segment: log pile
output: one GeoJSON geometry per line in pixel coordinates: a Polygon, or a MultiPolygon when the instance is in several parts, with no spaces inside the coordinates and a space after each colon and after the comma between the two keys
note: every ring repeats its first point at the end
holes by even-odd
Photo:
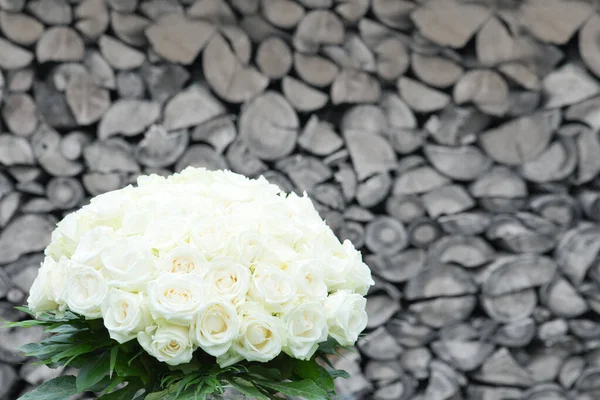
{"type": "MultiPolygon", "coordinates": [[[[336,361],[353,376],[338,387],[342,399],[409,400],[600,399],[600,5],[590,0],[0,0],[0,318],[23,318],[12,306],[23,304],[55,222],[96,195],[133,183],[139,174],[167,174],[190,165],[229,169],[253,177],[262,175],[285,191],[306,191],[336,234],[361,248],[377,282],[368,297],[369,327],[356,352],[336,361]]],[[[23,358],[13,347],[40,337],[39,330],[0,330],[0,399],[10,399],[63,371],[47,370],[23,358]]]]}

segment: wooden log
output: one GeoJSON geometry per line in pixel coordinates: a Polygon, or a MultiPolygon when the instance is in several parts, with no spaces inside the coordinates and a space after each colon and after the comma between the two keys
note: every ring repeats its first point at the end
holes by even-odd
{"type": "Polygon", "coordinates": [[[575,384],[575,388],[582,392],[592,391],[598,389],[598,385],[597,380],[600,375],[600,368],[597,366],[588,366],[583,372],[577,380],[575,384]]]}
{"type": "Polygon", "coordinates": [[[144,46],[149,42],[145,34],[145,30],[149,27],[151,21],[137,14],[112,11],[110,15],[111,27],[116,37],[125,43],[132,46],[144,46]]]}
{"type": "Polygon", "coordinates": [[[27,214],[16,216],[6,227],[0,234],[0,263],[4,264],[15,261],[22,255],[29,253],[43,250],[50,241],[50,236],[51,232],[54,228],[56,222],[54,218],[46,215],[42,216],[27,214]]]}
{"type": "Polygon", "coordinates": [[[270,183],[275,185],[279,187],[282,191],[286,193],[290,193],[294,190],[294,186],[292,182],[283,174],[277,171],[273,170],[267,170],[260,174],[270,183]]]}
{"type": "Polygon", "coordinates": [[[0,134],[0,163],[5,166],[18,165],[22,164],[29,165],[33,165],[35,162],[33,149],[29,142],[24,138],[15,136],[8,134],[0,134]]]}
{"type": "Polygon", "coordinates": [[[144,81],[152,99],[162,104],[168,99],[182,90],[184,85],[190,77],[189,72],[182,66],[175,64],[168,63],[159,65],[144,64],[140,70],[140,74],[144,81]]]}
{"type": "Polygon", "coordinates": [[[483,233],[491,223],[491,218],[489,214],[478,212],[465,212],[452,215],[442,216],[436,220],[446,233],[456,235],[477,235],[483,233]]]}
{"type": "Polygon", "coordinates": [[[21,12],[25,5],[25,0],[1,0],[0,3],[0,8],[7,11],[12,12],[21,12]]]}
{"type": "Polygon", "coordinates": [[[456,372],[450,367],[437,360],[433,360],[431,366],[430,377],[424,394],[424,398],[438,399],[447,398],[452,398],[456,395],[460,395],[460,384],[457,378],[456,372]]]}
{"type": "MultiPolygon", "coordinates": [[[[259,14],[255,13],[250,13],[252,14],[245,15],[239,23],[239,26],[246,32],[253,43],[259,43],[271,36],[279,36],[287,40],[291,39],[289,34],[273,26],[259,14]]],[[[259,0],[251,0],[255,2],[259,0]]]]}
{"type": "Polygon", "coordinates": [[[440,359],[449,363],[459,370],[466,372],[475,370],[493,353],[494,347],[492,344],[479,341],[468,341],[446,340],[432,342],[431,347],[433,351],[440,359]]]}
{"type": "Polygon", "coordinates": [[[449,185],[436,188],[424,194],[422,198],[427,213],[432,218],[436,218],[442,215],[454,214],[465,211],[474,206],[476,204],[462,186],[454,185],[449,185]]]}
{"type": "Polygon", "coordinates": [[[316,53],[320,46],[325,45],[333,45],[342,44],[344,40],[344,27],[342,22],[336,14],[328,10],[312,10],[305,15],[300,22],[297,27],[293,37],[293,44],[295,49],[302,52],[316,53]]]}
{"type": "Polygon", "coordinates": [[[182,130],[167,132],[162,126],[156,125],[152,125],[146,132],[143,140],[139,142],[134,151],[134,154],[139,163],[147,167],[156,168],[166,167],[175,163],[184,152],[189,142],[189,138],[187,130],[182,130]]]}
{"type": "Polygon", "coordinates": [[[578,161],[576,145],[574,141],[567,139],[555,141],[534,160],[524,163],[519,169],[522,176],[528,180],[533,182],[542,183],[562,180],[570,176],[575,170],[578,161]]]}
{"type": "Polygon", "coordinates": [[[372,76],[362,71],[352,69],[344,68],[337,76],[332,85],[330,93],[332,104],[337,105],[344,103],[370,103],[377,102],[381,95],[381,87],[379,82],[372,76]]]}
{"type": "Polygon", "coordinates": [[[409,241],[412,246],[420,248],[425,248],[438,239],[442,233],[439,225],[430,219],[425,217],[420,217],[412,220],[406,229],[409,237],[409,241]]]}
{"type": "Polygon", "coordinates": [[[52,62],[81,61],[84,57],[84,44],[83,40],[76,31],[71,28],[64,26],[57,26],[46,30],[38,41],[36,47],[36,58],[39,63],[52,62]]]}
{"type": "Polygon", "coordinates": [[[380,21],[389,27],[403,30],[412,28],[412,23],[409,17],[410,13],[415,9],[416,5],[413,3],[408,1],[380,0],[374,0],[372,6],[373,12],[380,21]]]}
{"type": "Polygon", "coordinates": [[[77,75],[83,75],[87,74],[86,67],[78,63],[64,63],[59,65],[52,69],[52,83],[54,88],[62,92],[66,90],[70,80],[77,75]]]}
{"type": "Polygon", "coordinates": [[[10,94],[5,98],[0,111],[8,129],[14,134],[20,136],[31,136],[37,127],[38,123],[37,107],[32,98],[28,94],[20,93],[18,94],[10,94]]]}
{"type": "Polygon", "coordinates": [[[528,193],[527,187],[523,179],[507,168],[502,166],[494,166],[486,173],[472,183],[469,187],[469,191],[471,195],[477,198],[495,198],[522,198],[527,197],[528,193]]]}
{"type": "Polygon", "coordinates": [[[214,97],[206,87],[197,84],[189,87],[175,96],[168,102],[165,108],[163,125],[168,130],[174,130],[184,128],[195,125],[201,124],[221,115],[225,112],[223,105],[214,97]]]}
{"type": "Polygon", "coordinates": [[[310,194],[312,199],[317,201],[322,204],[334,210],[343,211],[345,207],[344,199],[339,185],[331,183],[322,183],[324,184],[319,184],[314,188],[310,194]]]}
{"type": "Polygon", "coordinates": [[[116,76],[116,80],[117,90],[119,98],[124,99],[142,99],[145,95],[145,86],[143,81],[139,74],[131,71],[119,71],[116,76]]]}
{"type": "Polygon", "coordinates": [[[268,166],[253,153],[250,150],[243,140],[238,138],[228,147],[225,156],[232,171],[251,177],[257,176],[264,172],[268,169],[268,166]]]}
{"type": "Polygon", "coordinates": [[[110,173],[91,172],[83,175],[82,179],[83,185],[87,192],[92,196],[96,196],[100,194],[119,189],[125,186],[125,178],[123,174],[118,172],[110,173]]]}
{"type": "Polygon", "coordinates": [[[364,246],[365,242],[365,231],[363,225],[357,222],[349,221],[344,223],[340,229],[339,228],[337,234],[341,241],[348,239],[356,248],[360,248],[364,246]]]}
{"type": "Polygon", "coordinates": [[[175,171],[179,172],[189,166],[198,167],[203,167],[210,170],[228,169],[227,163],[224,157],[216,152],[210,146],[199,144],[188,147],[175,166],[175,171]]]}
{"type": "Polygon", "coordinates": [[[116,82],[114,72],[110,66],[98,51],[88,51],[85,56],[84,65],[86,66],[93,78],[95,83],[108,89],[116,89],[116,82]]]}
{"type": "Polygon", "coordinates": [[[593,155],[597,154],[600,149],[600,140],[597,134],[591,130],[585,130],[578,135],[576,142],[578,158],[577,173],[575,179],[575,184],[580,184],[588,182],[596,177],[599,172],[600,174],[600,160],[593,155]]]}
{"type": "Polygon", "coordinates": [[[343,194],[346,201],[350,201],[355,198],[357,187],[357,178],[356,174],[354,170],[348,163],[342,162],[336,166],[337,170],[334,174],[334,178],[336,182],[340,185],[343,194]]]}
{"type": "Polygon", "coordinates": [[[289,47],[285,41],[279,37],[273,36],[261,42],[258,48],[256,56],[256,64],[264,75],[271,79],[278,79],[284,77],[289,71],[292,65],[292,53],[289,47]]]}
{"type": "Polygon", "coordinates": [[[0,86],[4,88],[5,86],[10,92],[17,93],[26,92],[30,90],[33,86],[34,74],[33,69],[29,68],[22,69],[9,71],[6,78],[6,82],[4,82],[4,77],[0,79],[2,82],[0,86]]]}
{"type": "Polygon", "coordinates": [[[405,370],[417,379],[426,379],[429,374],[429,365],[432,359],[432,355],[430,351],[427,347],[413,347],[405,350],[400,356],[399,361],[404,370],[405,370]]]}
{"type": "Polygon", "coordinates": [[[0,11],[0,29],[6,38],[19,45],[28,46],[34,44],[42,35],[44,28],[43,24],[38,21],[34,18],[25,14],[0,11]]]}
{"type": "Polygon", "coordinates": [[[476,179],[490,169],[492,161],[489,157],[476,147],[472,146],[463,146],[453,147],[430,144],[423,147],[426,156],[433,166],[440,172],[455,180],[466,181],[476,179]]]}
{"type": "Polygon", "coordinates": [[[577,103],[595,96],[600,92],[600,84],[582,67],[573,63],[569,63],[553,71],[544,78],[542,82],[542,89],[546,97],[545,108],[556,108],[577,103]]]}
{"type": "Polygon", "coordinates": [[[74,176],[78,174],[82,171],[83,167],[80,163],[69,160],[63,157],[60,151],[60,146],[61,138],[58,133],[46,125],[40,125],[31,139],[31,145],[36,159],[42,168],[54,176],[74,176]]]}
{"type": "Polygon", "coordinates": [[[484,295],[481,299],[481,303],[486,313],[496,321],[507,323],[521,320],[532,315],[537,304],[537,297],[534,289],[526,289],[518,292],[514,292],[496,296],[490,296],[484,295]]]}
{"type": "Polygon", "coordinates": [[[80,125],[89,125],[99,120],[106,113],[110,106],[110,99],[108,90],[98,86],[94,82],[92,77],[86,74],[76,75],[69,81],[66,92],[66,99],[76,121],[80,125]]]}
{"type": "Polygon", "coordinates": [[[211,88],[221,97],[229,102],[240,103],[251,99],[263,92],[269,83],[269,79],[253,67],[242,65],[224,37],[219,34],[213,35],[204,51],[203,62],[203,72],[211,88]]]}
{"type": "Polygon", "coordinates": [[[79,181],[73,178],[61,177],[57,177],[50,180],[46,188],[46,195],[48,199],[57,209],[66,210],[72,209],[82,203],[84,195],[84,190],[79,181]]]}
{"type": "Polygon", "coordinates": [[[514,253],[543,253],[554,248],[559,238],[560,232],[554,224],[532,214],[524,213],[518,213],[515,217],[506,215],[493,218],[492,223],[486,233],[486,237],[490,240],[494,241],[497,245],[514,253]]]}
{"type": "Polygon", "coordinates": [[[343,116],[341,123],[341,131],[352,130],[360,130],[376,134],[381,134],[385,131],[386,125],[386,117],[382,109],[382,108],[372,105],[361,105],[350,108],[343,116]]]}
{"type": "Polygon", "coordinates": [[[223,0],[198,0],[196,1],[192,1],[193,4],[186,10],[187,15],[195,19],[202,19],[211,22],[216,25],[236,24],[236,17],[231,7],[223,0]]]}
{"type": "Polygon", "coordinates": [[[393,192],[394,195],[410,194],[418,194],[428,192],[436,188],[442,187],[448,183],[449,179],[442,175],[432,168],[428,166],[420,166],[406,171],[398,177],[394,183],[393,192]]]}
{"type": "Polygon", "coordinates": [[[145,54],[131,47],[108,35],[102,35],[99,40],[99,46],[101,53],[108,63],[114,68],[118,70],[130,70],[141,66],[146,59],[145,54]]]}
{"type": "Polygon", "coordinates": [[[356,23],[368,12],[370,4],[368,0],[336,0],[336,4],[334,9],[336,13],[342,17],[346,22],[351,23],[356,23]]]}
{"type": "Polygon", "coordinates": [[[36,18],[49,25],[69,25],[72,21],[72,12],[71,7],[66,0],[35,0],[27,3],[27,10],[36,17],[36,18]]]}
{"type": "Polygon", "coordinates": [[[75,24],[76,29],[89,39],[94,40],[104,33],[108,27],[109,19],[108,9],[106,3],[101,0],[84,0],[75,8],[74,13],[77,20],[75,24]]]}
{"type": "Polygon", "coordinates": [[[401,77],[398,81],[397,86],[401,96],[409,105],[412,109],[418,112],[432,112],[442,109],[448,105],[450,101],[450,97],[446,94],[422,84],[415,80],[405,77],[401,77]]]}
{"type": "Polygon", "coordinates": [[[295,109],[301,112],[312,112],[323,107],[327,103],[328,99],[327,94],[321,92],[292,77],[287,76],[282,79],[282,89],[283,93],[295,109]]]}
{"type": "Polygon", "coordinates": [[[102,141],[117,134],[121,134],[125,136],[131,136],[139,134],[146,128],[155,122],[160,117],[160,108],[159,104],[151,101],[131,100],[119,100],[113,103],[106,113],[103,115],[98,128],[98,136],[102,141]]]}
{"type": "Polygon", "coordinates": [[[490,12],[487,8],[476,4],[468,3],[462,3],[452,0],[435,0],[422,5],[412,12],[410,16],[412,20],[423,36],[437,44],[454,48],[460,48],[464,46],[482,24],[486,21],[489,16],[490,12]],[[446,21],[452,21],[451,25],[446,21]]]}
{"type": "Polygon", "coordinates": [[[491,264],[486,269],[482,277],[483,280],[482,293],[488,296],[497,296],[514,293],[547,284],[551,281],[557,268],[557,264],[551,259],[547,257],[530,254],[522,254],[524,255],[502,257],[498,258],[491,264]]]}
{"type": "Polygon", "coordinates": [[[600,16],[596,12],[586,21],[579,33],[579,53],[585,64],[597,77],[600,76],[600,47],[597,42],[597,38],[600,33],[600,16]]]}
{"type": "Polygon", "coordinates": [[[577,199],[586,217],[594,221],[600,221],[600,195],[595,191],[585,189],[577,194],[577,199]]]}
{"type": "Polygon", "coordinates": [[[376,68],[375,58],[373,53],[362,40],[358,34],[350,33],[345,36],[343,45],[339,46],[324,46],[322,52],[338,65],[343,68],[355,69],[370,72],[374,72],[376,68]]]}
{"type": "Polygon", "coordinates": [[[592,7],[584,2],[562,2],[558,0],[543,1],[537,0],[528,0],[522,4],[519,10],[519,14],[520,22],[536,37],[542,41],[561,45],[566,44],[584,22],[592,15],[593,11],[592,7]]]}
{"type": "Polygon", "coordinates": [[[366,226],[365,239],[366,246],[373,252],[377,254],[390,255],[397,253],[405,248],[408,244],[408,236],[403,224],[397,220],[393,218],[385,216],[381,216],[376,218],[366,226]]]}
{"type": "Polygon", "coordinates": [[[288,0],[261,0],[261,10],[266,20],[275,26],[286,29],[294,28],[305,16],[305,12],[304,8],[295,2],[288,0]]]}
{"type": "MultiPolygon", "coordinates": [[[[468,295],[467,296],[449,297],[442,297],[434,299],[415,302],[409,306],[409,310],[415,313],[420,322],[428,326],[438,329],[446,326],[450,326],[465,320],[471,315],[477,304],[476,296],[468,295]]],[[[432,347],[435,352],[435,341],[432,347]]]]}
{"type": "Polygon", "coordinates": [[[568,322],[570,330],[578,337],[582,339],[596,339],[600,337],[600,325],[598,322],[588,319],[573,319],[568,322]]]}
{"type": "Polygon", "coordinates": [[[501,116],[505,114],[510,106],[508,100],[509,92],[507,82],[496,72],[489,69],[473,69],[464,74],[455,84],[453,94],[453,99],[456,104],[461,104],[471,102],[484,112],[491,115],[501,116]]]}
{"type": "Polygon", "coordinates": [[[539,90],[541,86],[541,82],[538,76],[524,65],[520,63],[516,62],[510,62],[500,65],[498,68],[502,73],[515,82],[526,89],[531,90],[539,90]]]}
{"type": "Polygon", "coordinates": [[[228,146],[237,138],[237,130],[234,122],[233,121],[233,116],[225,115],[226,116],[217,117],[209,120],[196,126],[191,134],[192,140],[205,142],[209,144],[219,153],[223,153],[228,146]]]}
{"type": "Polygon", "coordinates": [[[298,116],[285,98],[274,92],[267,92],[244,105],[239,121],[240,137],[252,152],[263,159],[272,160],[283,157],[291,153],[296,144],[297,132],[299,125],[298,116]]]}
{"type": "Polygon", "coordinates": [[[374,392],[372,395],[375,400],[390,400],[392,399],[403,400],[411,399],[415,392],[418,382],[407,375],[401,374],[398,380],[386,380],[385,382],[381,382],[379,387],[374,392]]]}
{"type": "Polygon", "coordinates": [[[567,389],[572,387],[582,373],[585,368],[586,363],[583,357],[577,356],[572,356],[566,360],[561,369],[558,378],[558,380],[562,387],[567,388],[567,389]]]}
{"type": "Polygon", "coordinates": [[[392,148],[388,142],[381,135],[374,135],[368,132],[355,129],[343,128],[343,136],[352,160],[355,171],[359,180],[363,180],[368,177],[379,173],[383,173],[393,169],[396,161],[396,157],[392,148]]]}
{"type": "Polygon", "coordinates": [[[392,185],[392,177],[387,173],[379,173],[368,178],[363,182],[360,183],[357,188],[356,199],[359,204],[364,207],[373,207],[382,202],[387,197],[392,185]]]}
{"type": "MultiPolygon", "coordinates": [[[[437,334],[433,329],[416,321],[413,316],[409,316],[409,318],[392,318],[386,325],[386,327],[391,334],[395,337],[397,342],[402,346],[410,348],[416,348],[429,343],[434,340],[437,334]]],[[[431,358],[424,360],[429,363],[431,362],[431,358]]],[[[415,360],[416,362],[423,361],[423,359],[419,360],[415,360]]],[[[428,370],[426,374],[430,374],[428,370]]]]}
{"type": "Polygon", "coordinates": [[[376,71],[380,78],[390,81],[396,80],[400,76],[405,73],[409,65],[409,54],[406,46],[398,37],[391,37],[384,40],[373,49],[377,62],[376,71]]]}
{"type": "Polygon", "coordinates": [[[431,86],[438,88],[446,88],[456,83],[463,73],[463,69],[460,65],[449,59],[434,55],[427,55],[414,52],[411,55],[411,67],[417,77],[424,82],[431,86]]]}
{"type": "Polygon", "coordinates": [[[0,227],[4,228],[9,222],[16,213],[21,205],[22,201],[22,196],[19,192],[11,192],[1,197],[0,198],[0,227]]]}
{"type": "Polygon", "coordinates": [[[92,141],[91,137],[85,133],[81,131],[73,131],[62,137],[60,144],[60,152],[66,159],[74,161],[80,158],[83,152],[83,148],[87,145],[92,141]]]}
{"type": "Polygon", "coordinates": [[[587,312],[589,308],[584,298],[580,296],[576,289],[565,279],[557,277],[540,289],[540,294],[541,302],[555,315],[562,317],[577,317],[587,312]]]}
{"type": "Polygon", "coordinates": [[[480,381],[492,384],[505,385],[520,387],[530,387],[533,383],[533,378],[529,372],[519,364],[506,348],[501,348],[484,361],[479,371],[475,375],[480,381]]]}
{"type": "Polygon", "coordinates": [[[560,226],[566,227],[570,227],[574,221],[578,220],[581,214],[580,208],[573,198],[567,195],[557,194],[550,194],[546,195],[539,195],[531,198],[529,205],[531,209],[542,217],[560,226]]]}
{"type": "Polygon", "coordinates": [[[367,325],[368,328],[376,328],[386,323],[396,312],[400,310],[400,304],[395,300],[386,294],[380,293],[382,294],[374,294],[369,297],[369,304],[365,307],[369,318],[367,325]]]}
{"type": "Polygon", "coordinates": [[[493,261],[496,255],[494,248],[483,239],[475,236],[460,236],[445,236],[438,240],[429,247],[428,252],[428,259],[447,264],[457,264],[467,268],[473,268],[478,267],[493,261]]]}
{"type": "Polygon", "coordinates": [[[299,146],[308,151],[316,155],[325,156],[330,154],[337,150],[343,145],[343,141],[335,131],[330,123],[324,121],[320,121],[316,115],[312,115],[304,127],[298,139],[299,146]]]}
{"type": "Polygon", "coordinates": [[[473,294],[477,292],[477,286],[471,277],[462,269],[456,266],[443,264],[434,264],[409,280],[405,287],[404,293],[406,299],[411,300],[427,299],[445,296],[458,296],[462,295],[473,294]]]}
{"type": "Polygon", "coordinates": [[[86,164],[91,171],[104,172],[104,173],[113,172],[127,172],[136,173],[141,170],[135,159],[128,143],[121,139],[116,138],[112,138],[107,140],[94,142],[84,148],[83,156],[86,164]]]}
{"type": "Polygon", "coordinates": [[[518,165],[536,158],[548,145],[553,132],[558,126],[560,122],[561,116],[557,111],[551,111],[547,112],[540,112],[532,115],[519,118],[508,122],[496,128],[488,130],[479,136],[479,142],[483,149],[495,161],[509,165],[518,165]]]}
{"type": "Polygon", "coordinates": [[[348,205],[344,211],[344,218],[351,221],[364,222],[368,222],[373,220],[375,216],[372,212],[367,209],[360,207],[356,205],[348,205]]]}
{"type": "Polygon", "coordinates": [[[525,91],[513,91],[509,93],[508,101],[510,105],[507,112],[507,115],[513,117],[517,117],[533,113],[539,106],[541,102],[541,92],[525,91]]]}
{"type": "Polygon", "coordinates": [[[192,20],[181,14],[175,13],[170,13],[162,16],[152,24],[145,30],[145,34],[154,51],[163,58],[169,61],[186,65],[191,64],[196,58],[201,50],[207,45],[209,40],[215,33],[215,27],[208,22],[196,20],[192,20]],[[172,44],[177,42],[177,47],[172,44]]]}
{"type": "Polygon", "coordinates": [[[45,192],[44,187],[41,183],[32,181],[28,181],[30,182],[20,182],[16,184],[15,188],[21,192],[25,194],[34,195],[40,195],[38,196],[44,195],[45,192]]]}
{"type": "Polygon", "coordinates": [[[307,191],[309,192],[319,184],[325,182],[333,176],[331,168],[325,164],[319,159],[315,157],[302,155],[298,154],[284,158],[276,162],[275,167],[286,174],[300,191],[307,191]]]}
{"type": "Polygon", "coordinates": [[[600,128],[600,97],[596,97],[571,106],[566,110],[565,117],[567,119],[582,122],[595,129],[600,128]]]}
{"type": "Polygon", "coordinates": [[[116,11],[124,13],[132,12],[137,8],[138,4],[138,0],[107,0],[108,4],[110,8],[116,11]]]}
{"type": "MultiPolygon", "coordinates": [[[[294,69],[300,78],[309,84],[318,87],[325,87],[331,84],[337,76],[339,72],[339,68],[334,63],[327,59],[318,55],[307,54],[296,52],[293,57],[294,69]]],[[[259,56],[264,43],[275,41],[280,41],[281,39],[270,38],[261,43],[258,51],[259,56]]],[[[256,61],[266,75],[270,76],[265,67],[261,67],[260,57],[256,61]]],[[[276,59],[278,64],[287,61],[284,54],[281,59],[276,59]]],[[[267,49],[272,50],[270,45],[267,49]]],[[[288,66],[286,73],[289,68],[288,66]]]]}
{"type": "Polygon", "coordinates": [[[56,210],[55,206],[46,198],[42,197],[34,197],[29,200],[21,206],[21,211],[26,213],[39,214],[47,214],[52,212],[56,210]]]}
{"type": "Polygon", "coordinates": [[[403,353],[404,349],[397,344],[393,336],[382,326],[367,334],[357,342],[357,346],[365,355],[371,359],[379,361],[391,361],[395,360],[403,353]]]}
{"type": "Polygon", "coordinates": [[[509,400],[522,399],[523,393],[522,389],[507,387],[497,387],[478,385],[472,384],[467,387],[467,394],[469,399],[478,400],[498,400],[502,399],[509,400]]]}
{"type": "Polygon", "coordinates": [[[183,14],[184,10],[182,5],[180,2],[171,0],[151,0],[143,2],[139,3],[139,8],[142,14],[143,14],[152,20],[158,20],[162,16],[171,14],[178,15],[183,14]]]}
{"type": "Polygon", "coordinates": [[[406,195],[394,194],[387,198],[385,206],[386,213],[402,222],[407,223],[417,218],[425,215],[425,209],[421,199],[417,196],[413,195],[406,195]]]}
{"type": "Polygon", "coordinates": [[[504,24],[497,18],[493,16],[483,25],[477,34],[475,44],[477,58],[480,63],[486,66],[494,66],[507,61],[514,59],[514,51],[515,41],[504,24]]]}
{"type": "Polygon", "coordinates": [[[491,118],[472,107],[459,107],[451,105],[445,108],[440,115],[438,125],[433,129],[428,129],[431,135],[441,145],[455,146],[463,144],[468,144],[475,141],[481,130],[485,129],[490,121],[491,118]]]}
{"type": "Polygon", "coordinates": [[[374,273],[387,281],[394,283],[399,283],[404,282],[414,277],[421,272],[425,268],[426,258],[426,253],[421,249],[410,248],[391,255],[384,255],[380,254],[370,255],[366,256],[366,261],[374,273]]]}
{"type": "Polygon", "coordinates": [[[573,284],[578,285],[582,283],[590,267],[600,252],[600,246],[599,229],[594,225],[586,223],[581,223],[576,226],[565,233],[561,238],[556,247],[554,255],[561,271],[573,284]]]}
{"type": "Polygon", "coordinates": [[[0,67],[6,70],[12,70],[27,67],[33,59],[33,55],[30,51],[15,45],[8,41],[0,37],[0,67]]]}

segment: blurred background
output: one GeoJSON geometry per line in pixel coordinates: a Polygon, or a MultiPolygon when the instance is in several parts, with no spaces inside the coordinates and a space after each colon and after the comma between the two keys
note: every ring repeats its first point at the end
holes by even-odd
{"type": "MultiPolygon", "coordinates": [[[[372,270],[376,283],[368,297],[369,327],[356,352],[336,361],[339,368],[349,370],[352,379],[338,383],[341,399],[414,400],[592,400],[600,398],[600,135],[600,1],[589,0],[0,0],[0,317],[14,321],[24,316],[12,308],[25,302],[55,223],[96,195],[134,183],[138,174],[169,174],[191,165],[231,170],[253,178],[262,175],[285,191],[306,191],[339,238],[352,240],[372,270]]],[[[16,399],[19,394],[64,371],[50,370],[22,357],[14,348],[42,337],[39,329],[0,330],[0,399],[16,399]]]]}

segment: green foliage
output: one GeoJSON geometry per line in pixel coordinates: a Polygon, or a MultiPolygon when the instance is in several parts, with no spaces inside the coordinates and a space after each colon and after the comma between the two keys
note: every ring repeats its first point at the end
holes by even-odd
{"type": "MultiPolygon", "coordinates": [[[[55,367],[70,365],[79,369],[78,377],[64,376],[47,382],[35,390],[22,396],[19,400],[63,400],[76,393],[92,391],[100,394],[99,400],[204,400],[210,393],[222,393],[225,387],[232,387],[251,398],[259,400],[281,400],[281,395],[298,396],[308,400],[334,399],[335,394],[334,379],[338,377],[348,378],[347,372],[333,369],[327,357],[340,354],[340,345],[332,337],[322,343],[314,357],[309,360],[297,360],[283,353],[267,363],[242,362],[226,368],[219,368],[214,358],[198,350],[191,363],[174,368],[157,361],[146,353],[135,340],[120,344],[110,338],[101,320],[88,320],[68,311],[59,318],[51,314],[43,314],[32,320],[6,323],[5,328],[43,326],[49,335],[39,343],[30,343],[20,348],[28,356],[38,358],[40,363],[55,367]],[[327,363],[331,368],[326,368],[321,365],[327,363]]],[[[32,315],[28,308],[19,308],[25,312],[32,315]]]]}

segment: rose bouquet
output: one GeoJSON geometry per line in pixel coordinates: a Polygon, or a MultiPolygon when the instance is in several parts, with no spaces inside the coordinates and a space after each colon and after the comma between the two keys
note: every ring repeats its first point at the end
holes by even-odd
{"type": "Polygon", "coordinates": [[[48,336],[42,342],[25,345],[23,351],[51,367],[70,366],[78,369],[77,376],[63,376],[47,382],[21,399],[65,399],[78,392],[95,391],[103,400],[128,399],[204,399],[209,394],[218,395],[228,386],[253,399],[276,399],[285,394],[310,399],[328,399],[335,394],[333,379],[348,374],[333,369],[327,358],[341,347],[352,346],[367,323],[365,294],[373,283],[369,269],[349,240],[341,243],[321,218],[306,195],[285,194],[262,178],[254,180],[229,172],[190,168],[166,178],[155,175],[138,177],[138,187],[129,187],[94,197],[87,206],[63,218],[53,233],[38,275],[31,287],[27,310],[35,319],[13,323],[7,326],[45,325],[48,336]]]}

